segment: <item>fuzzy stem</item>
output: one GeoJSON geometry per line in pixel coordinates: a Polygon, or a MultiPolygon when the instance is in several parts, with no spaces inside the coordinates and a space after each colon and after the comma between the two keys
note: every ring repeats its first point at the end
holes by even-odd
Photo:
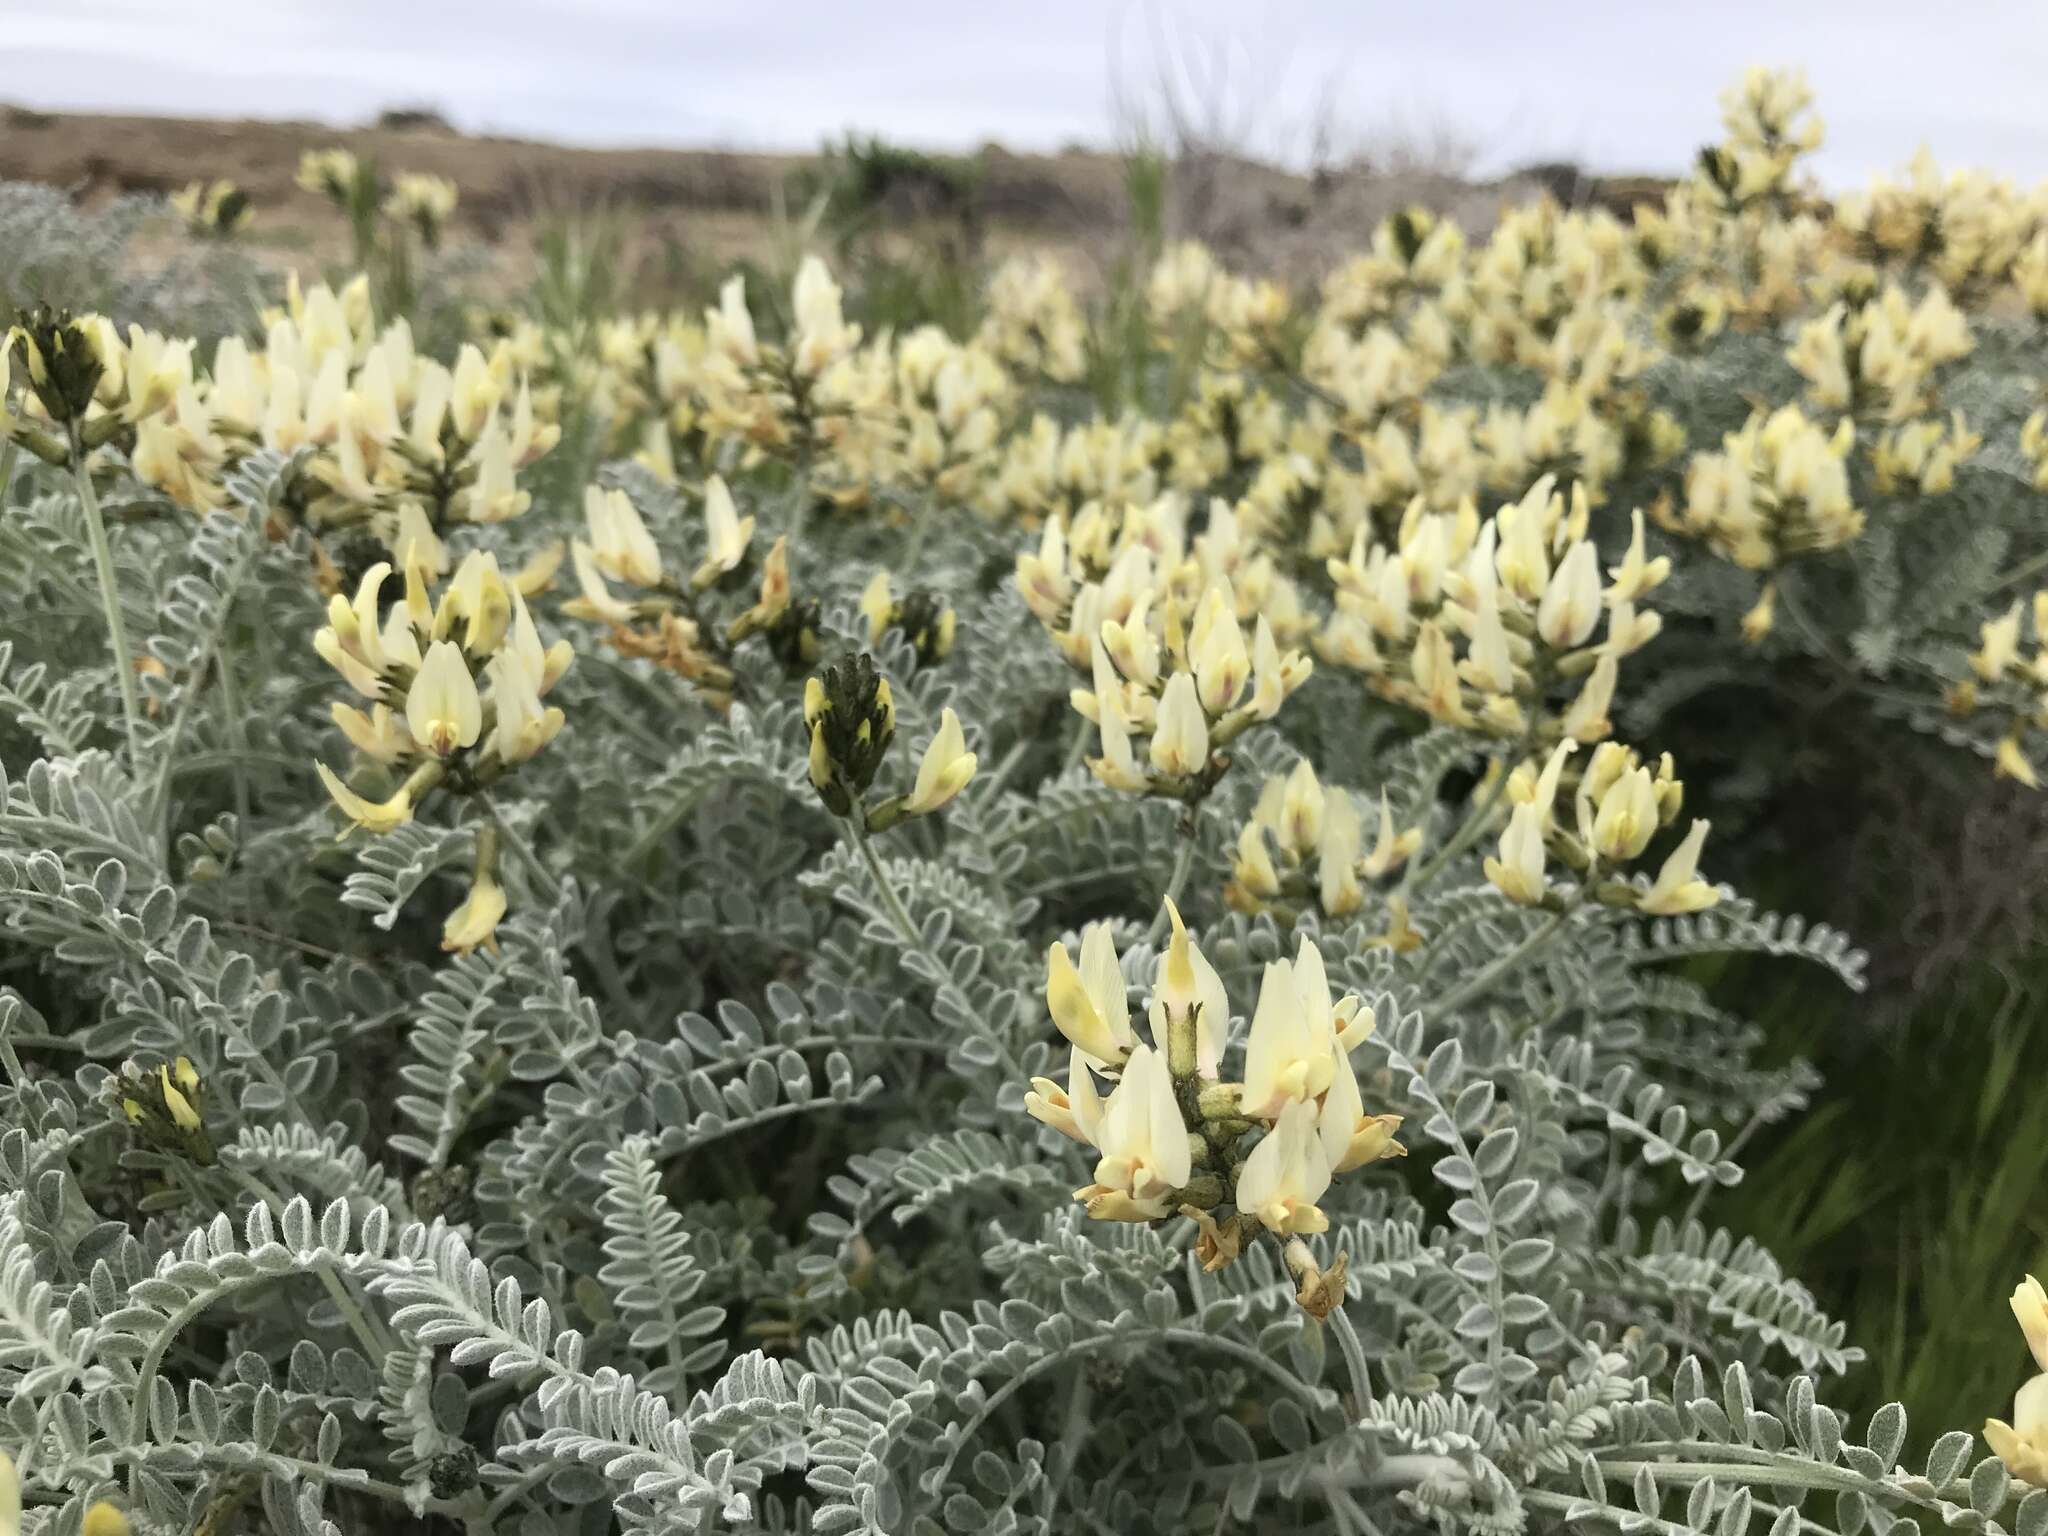
{"type": "Polygon", "coordinates": [[[1170,924],[1166,909],[1168,903],[1178,903],[1191,872],[1196,849],[1198,828],[1195,814],[1192,809],[1181,825],[1183,834],[1168,883],[1148,934],[1147,942],[1156,947],[1166,935],[1170,924]]]}
{"type": "MultiPolygon", "coordinates": [[[[932,951],[893,886],[865,828],[863,807],[856,806],[853,816],[844,823],[867,868],[888,919],[906,945],[920,955],[938,976],[945,977],[951,973],[932,951]]],[[[951,980],[941,980],[934,984],[942,992],[950,990],[978,1024],[979,1031],[1001,1058],[1006,1071],[1015,1078],[1025,1074],[1007,1039],[975,1014],[963,990],[951,980]]]]}
{"type": "Polygon", "coordinates": [[[935,485],[925,489],[918,499],[918,508],[909,521],[908,541],[899,558],[899,569],[907,573],[915,568],[920,553],[928,548],[932,526],[939,512],[939,497],[935,485]]]}
{"type": "Polygon", "coordinates": [[[1511,771],[1507,756],[1498,759],[1500,771],[1495,780],[1447,842],[1425,862],[1415,868],[1408,882],[1410,889],[1423,887],[1454,859],[1472,845],[1484,831],[1505,792],[1511,771]]]}
{"type": "Polygon", "coordinates": [[[1376,1401],[1370,1382],[1368,1365],[1361,1342],[1342,1304],[1332,1310],[1330,1320],[1351,1377],[1358,1414],[1369,1417],[1375,1410],[1376,1401]]]}
{"type": "Polygon", "coordinates": [[[1424,1015],[1451,1012],[1480,998],[1504,975],[1546,943],[1567,921],[1576,906],[1569,906],[1551,915],[1548,921],[1535,929],[1519,943],[1457,988],[1428,1005],[1424,1015]]]}
{"type": "MultiPolygon", "coordinates": [[[[563,892],[562,882],[542,863],[534,849],[509,826],[490,797],[485,795],[479,798],[498,839],[515,854],[535,881],[537,888],[558,902],[563,892]]],[[[481,857],[483,831],[479,831],[479,848],[481,857]]]]}
{"type": "Polygon", "coordinates": [[[1062,772],[1068,771],[1080,764],[1085,755],[1089,733],[1092,728],[1089,721],[1084,717],[1078,717],[1077,726],[1063,763],[1062,772]]]}
{"type": "Polygon", "coordinates": [[[90,478],[85,449],[75,420],[70,426],[69,434],[74,477],[84,513],[98,580],[100,598],[112,650],[125,721],[130,769],[139,765],[142,716],[137,683],[120,603],[111,549],[102,512],[90,478]]]}
{"type": "Polygon", "coordinates": [[[1026,735],[1017,741],[989,777],[988,788],[982,792],[992,799],[996,791],[1003,787],[1032,745],[1031,739],[1026,735]]]}
{"type": "Polygon", "coordinates": [[[892,923],[906,941],[922,948],[922,935],[895,890],[864,826],[856,821],[848,823],[853,829],[853,840],[867,866],[878,894],[892,923]]]}

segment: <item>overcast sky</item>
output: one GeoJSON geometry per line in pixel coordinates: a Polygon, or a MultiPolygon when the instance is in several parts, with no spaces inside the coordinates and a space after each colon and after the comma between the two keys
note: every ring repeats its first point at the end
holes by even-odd
{"type": "Polygon", "coordinates": [[[1163,67],[1184,81],[1219,56],[1230,61],[1226,87],[1197,89],[1272,156],[1301,160],[1314,122],[1331,124],[1340,145],[1447,127],[1476,145],[1484,169],[1559,157],[1610,170],[1673,170],[1715,129],[1714,93],[1751,61],[1804,65],[1817,89],[1829,134],[1816,168],[1830,186],[1858,184],[1930,143],[1946,163],[1984,165],[2029,183],[2048,178],[2048,7],[2031,0],[1718,0],[1713,6],[1614,0],[1577,4],[1258,0],[484,0],[0,0],[5,98],[41,107],[362,121],[391,104],[432,104],[461,128],[573,142],[810,149],[850,128],[932,148],[966,148],[990,139],[1024,150],[1116,139],[1119,95],[1142,94],[1163,67]]]}

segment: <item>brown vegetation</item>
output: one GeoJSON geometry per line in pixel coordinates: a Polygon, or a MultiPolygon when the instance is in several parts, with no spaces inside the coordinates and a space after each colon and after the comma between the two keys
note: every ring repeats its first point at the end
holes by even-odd
{"type": "MultiPolygon", "coordinates": [[[[0,108],[0,178],[57,185],[88,201],[126,192],[168,193],[197,177],[227,177],[248,191],[258,213],[249,244],[281,256],[335,260],[346,240],[343,219],[324,199],[298,189],[293,178],[302,151],[338,144],[383,166],[446,175],[462,189],[456,233],[498,247],[517,264],[536,224],[550,215],[604,209],[633,219],[651,249],[683,250],[713,265],[760,253],[772,242],[777,207],[794,212],[820,156],[709,149],[583,148],[456,132],[430,110],[389,111],[373,126],[345,130],[310,122],[58,114],[0,108]]],[[[1312,280],[1338,254],[1358,247],[1380,217],[1418,201],[1477,229],[1489,226],[1501,207],[1551,189],[1570,201],[1631,201],[1661,185],[1642,177],[1624,185],[1581,177],[1572,167],[1547,167],[1492,183],[1411,168],[1324,170],[1308,177],[1233,156],[1207,155],[1181,161],[1173,205],[1177,231],[1201,236],[1234,261],[1312,280]]],[[[1076,149],[1052,155],[1015,153],[992,146],[979,153],[972,195],[976,223],[994,252],[1022,242],[1069,252],[1085,271],[1125,222],[1125,166],[1117,154],[1076,149]]],[[[907,226],[922,222],[920,209],[883,204],[881,217],[907,226]]]]}

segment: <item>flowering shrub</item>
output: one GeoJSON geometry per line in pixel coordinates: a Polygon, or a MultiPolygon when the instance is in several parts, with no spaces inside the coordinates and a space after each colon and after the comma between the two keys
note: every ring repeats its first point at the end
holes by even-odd
{"type": "MultiPolygon", "coordinates": [[[[360,282],[290,287],[255,328],[206,349],[103,315],[23,309],[0,374],[0,1103],[0,1523],[47,1531],[461,1528],[471,1531],[1420,1529],[1884,1530],[1905,1519],[2039,1536],[2048,1508],[2048,1375],[2003,1419],[1914,1446],[1896,1404],[1853,1426],[1822,1399],[1859,1351],[1766,1251],[1711,1220],[1753,1131],[1798,1113],[1815,1084],[1687,969],[1690,957],[1752,951],[1860,983],[1864,958],[1837,932],[1766,914],[1713,875],[1724,851],[1661,741],[1697,672],[1805,666],[2030,785],[2048,720],[2037,317],[2048,311],[2048,200],[1932,171],[1827,208],[1797,181],[1821,128],[1795,78],[1752,74],[1694,178],[1630,221],[1536,205],[1477,242],[1415,210],[1304,296],[1174,246],[1145,281],[1141,393],[1109,411],[1081,391],[1107,335],[1049,262],[1000,270],[976,333],[864,331],[814,258],[778,309],[735,276],[708,313],[623,316],[569,335],[507,317],[437,357],[360,282]],[[603,434],[608,461],[568,498],[538,489],[569,424],[603,434]]],[[[307,184],[436,239],[454,189],[309,156],[307,184]]],[[[2048,1303],[2029,1279],[2012,1305],[2048,1372],[2048,1303]]],[[[225,193],[185,210],[224,227],[225,193]]]]}

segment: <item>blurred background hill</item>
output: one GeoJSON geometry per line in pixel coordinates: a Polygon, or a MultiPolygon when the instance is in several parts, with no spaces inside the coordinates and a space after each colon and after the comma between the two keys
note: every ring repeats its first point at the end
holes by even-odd
{"type": "MultiPolygon", "coordinates": [[[[432,108],[395,108],[351,130],[313,122],[62,113],[12,105],[0,109],[0,180],[43,183],[88,206],[126,194],[170,194],[197,177],[231,179],[258,210],[245,236],[248,248],[286,263],[328,264],[347,255],[348,221],[329,199],[294,184],[301,153],[336,145],[383,165],[446,177],[462,192],[453,234],[492,247],[507,281],[517,283],[539,225],[600,210],[628,223],[636,275],[653,282],[679,263],[712,270],[770,255],[780,220],[798,218],[815,202],[836,219],[858,214],[877,236],[918,243],[938,231],[994,258],[1022,246],[1059,251],[1083,282],[1098,274],[1129,223],[1128,153],[1075,148],[1055,153],[1017,153],[992,144],[967,154],[935,154],[853,135],[816,153],[657,148],[592,148],[457,131],[432,108]]],[[[1601,204],[1623,213],[1667,184],[1654,176],[1597,176],[1569,163],[1548,163],[1489,177],[1470,172],[1471,152],[1449,136],[1390,144],[1303,172],[1266,163],[1185,123],[1174,137],[1167,223],[1173,234],[1203,239],[1236,264],[1311,283],[1396,210],[1419,203],[1483,234],[1502,209],[1548,192],[1569,204],[1601,204]]]]}

